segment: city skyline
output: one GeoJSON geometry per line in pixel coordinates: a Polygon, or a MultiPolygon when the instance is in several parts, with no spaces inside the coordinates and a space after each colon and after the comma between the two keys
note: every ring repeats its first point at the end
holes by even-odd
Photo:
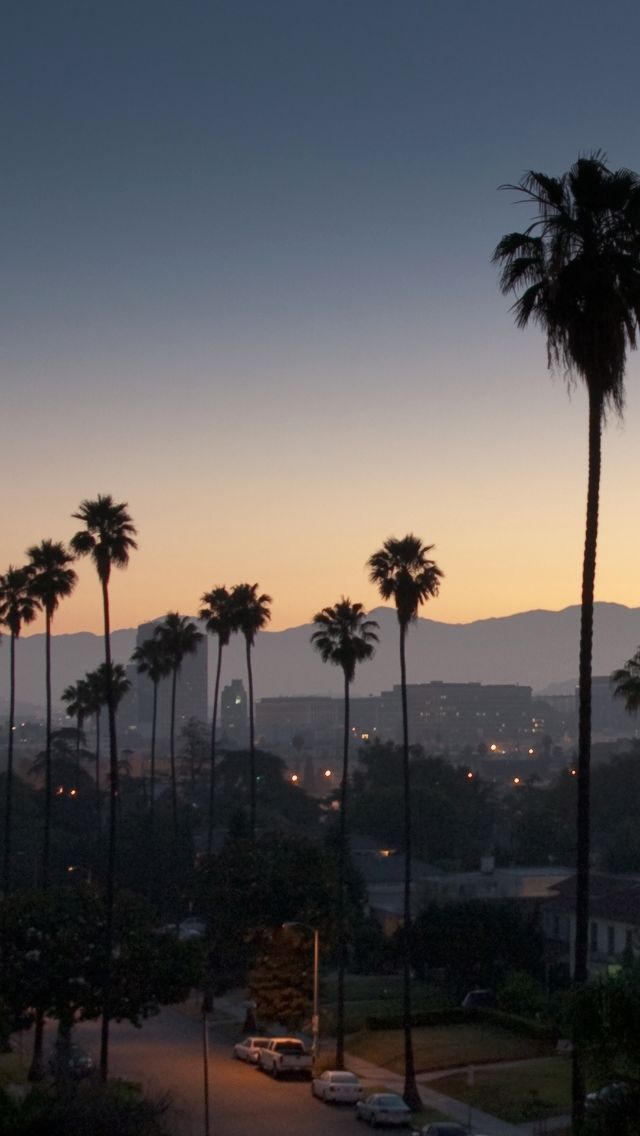
{"type": "MultiPolygon", "coordinates": [[[[562,174],[580,154],[603,148],[612,167],[640,168],[635,109],[640,86],[634,56],[640,13],[628,0],[614,4],[605,23],[600,3],[570,1],[544,19],[537,3],[449,4],[275,0],[158,6],[144,0],[133,9],[117,1],[106,10],[14,5],[8,17],[1,115],[9,160],[0,193],[6,231],[3,327],[5,523],[0,534],[2,571],[41,538],[69,540],[80,499],[107,492],[127,504],[139,532],[139,550],[111,584],[113,628],[131,627],[173,609],[193,613],[214,583],[256,582],[273,597],[273,630],[299,626],[343,593],[373,609],[378,595],[367,579],[366,560],[387,537],[413,531],[429,544],[446,578],[422,615],[448,624],[542,608],[557,611],[579,602],[586,485],[587,403],[581,387],[568,398],[563,377],[548,377],[543,334],[517,331],[489,260],[498,238],[531,219],[499,188],[531,167],[562,174]]],[[[596,599],[639,606],[640,537],[623,490],[639,478],[639,359],[628,360],[625,423],[610,422],[605,433],[596,599]]],[[[80,563],[78,589],[56,612],[54,633],[101,630],[99,586],[90,565],[80,563]]]]}

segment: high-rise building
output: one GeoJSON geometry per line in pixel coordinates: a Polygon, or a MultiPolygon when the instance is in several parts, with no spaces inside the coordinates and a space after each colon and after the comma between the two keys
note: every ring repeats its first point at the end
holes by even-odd
{"type": "Polygon", "coordinates": [[[227,745],[238,747],[246,746],[248,739],[248,700],[242,681],[234,678],[222,691],[220,703],[220,713],[221,743],[227,745]]]}

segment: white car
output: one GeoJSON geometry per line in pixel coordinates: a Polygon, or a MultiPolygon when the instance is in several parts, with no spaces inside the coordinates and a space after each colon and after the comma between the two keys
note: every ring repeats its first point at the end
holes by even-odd
{"type": "Polygon", "coordinates": [[[258,1064],[260,1049],[265,1048],[268,1044],[270,1039],[267,1037],[260,1037],[252,1036],[246,1038],[241,1042],[234,1045],[233,1052],[235,1058],[255,1065],[258,1064]]]}
{"type": "Polygon", "coordinates": [[[362,1086],[357,1076],[351,1072],[336,1070],[327,1070],[313,1080],[311,1086],[312,1095],[327,1103],[343,1103],[352,1104],[357,1102],[362,1097],[362,1086]]]}
{"type": "Polygon", "coordinates": [[[368,1122],[373,1128],[378,1125],[401,1126],[409,1126],[411,1119],[411,1112],[401,1096],[394,1093],[374,1093],[356,1103],[356,1119],[368,1122]]]}

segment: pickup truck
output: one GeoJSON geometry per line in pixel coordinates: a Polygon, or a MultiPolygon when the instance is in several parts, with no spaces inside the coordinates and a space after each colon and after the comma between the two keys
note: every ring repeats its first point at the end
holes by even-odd
{"type": "Polygon", "coordinates": [[[268,1045],[259,1051],[258,1060],[258,1067],[271,1075],[276,1079],[287,1075],[308,1079],[312,1079],[312,1058],[306,1051],[302,1042],[298,1038],[278,1037],[270,1040],[268,1045]]]}

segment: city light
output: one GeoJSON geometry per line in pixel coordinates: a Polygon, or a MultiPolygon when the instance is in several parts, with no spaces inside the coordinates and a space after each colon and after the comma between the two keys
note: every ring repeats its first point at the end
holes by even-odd
{"type": "Polygon", "coordinates": [[[518,777],[514,777],[513,780],[513,784],[515,785],[519,785],[520,783],[520,778],[518,777]]]}

